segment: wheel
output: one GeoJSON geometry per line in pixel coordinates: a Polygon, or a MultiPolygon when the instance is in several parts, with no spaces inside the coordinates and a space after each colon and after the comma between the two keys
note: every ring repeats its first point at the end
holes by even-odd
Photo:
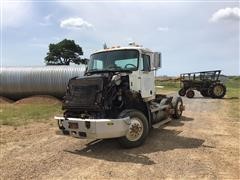
{"type": "Polygon", "coordinates": [[[137,110],[133,109],[128,109],[130,110],[125,110],[120,113],[119,118],[128,117],[130,117],[130,122],[129,129],[126,134],[127,135],[118,139],[118,140],[121,146],[122,146],[126,148],[131,148],[139,146],[143,144],[148,134],[149,130],[148,121],[144,114],[137,110]]]}
{"type": "Polygon", "coordinates": [[[191,90],[187,90],[186,95],[188,98],[193,98],[195,94],[193,90],[189,89],[191,90]]]}
{"type": "Polygon", "coordinates": [[[178,94],[181,96],[185,96],[186,94],[186,89],[182,88],[178,91],[178,94]]]}
{"type": "Polygon", "coordinates": [[[178,119],[182,116],[183,108],[183,102],[181,97],[177,97],[173,99],[172,102],[172,106],[174,109],[174,115],[173,113],[172,118],[178,119]]]}
{"type": "Polygon", "coordinates": [[[208,97],[208,93],[207,90],[201,90],[200,92],[203,97],[208,97]]]}
{"type": "Polygon", "coordinates": [[[215,98],[223,98],[225,96],[226,92],[226,87],[222,84],[215,84],[214,86],[213,84],[212,93],[212,97],[215,98]]]}

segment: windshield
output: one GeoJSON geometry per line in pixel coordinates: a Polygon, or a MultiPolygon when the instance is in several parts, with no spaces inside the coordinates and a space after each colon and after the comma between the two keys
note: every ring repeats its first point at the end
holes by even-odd
{"type": "Polygon", "coordinates": [[[129,70],[134,71],[132,70],[137,70],[138,66],[139,52],[136,50],[113,50],[115,51],[110,51],[102,52],[91,55],[91,57],[88,66],[88,72],[97,71],[120,71],[129,70]]]}

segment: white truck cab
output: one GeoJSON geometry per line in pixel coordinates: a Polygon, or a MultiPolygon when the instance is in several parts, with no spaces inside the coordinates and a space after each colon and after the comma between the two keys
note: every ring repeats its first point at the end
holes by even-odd
{"type": "MultiPolygon", "coordinates": [[[[155,87],[155,76],[156,70],[160,68],[161,66],[161,53],[151,51],[151,50],[135,44],[136,43],[130,43],[130,46],[125,47],[115,46],[117,47],[108,48],[98,51],[93,54],[104,53],[116,51],[121,51],[125,52],[130,51],[137,51],[138,53],[138,57],[131,59],[126,59],[124,65],[128,65],[125,63],[129,63],[128,66],[136,66],[136,69],[133,69],[132,74],[129,75],[130,81],[130,88],[135,91],[140,92],[141,95],[144,100],[148,101],[154,99],[156,94],[155,87]]],[[[97,66],[102,66],[101,62],[96,60],[95,68],[97,66]]]]}
{"type": "Polygon", "coordinates": [[[76,77],[70,80],[68,84],[66,95],[63,102],[64,117],[54,117],[58,120],[59,129],[65,134],[80,138],[100,139],[111,138],[117,138],[121,145],[128,148],[139,146],[144,142],[150,130],[153,125],[166,123],[173,118],[180,118],[184,109],[183,103],[180,97],[174,98],[156,94],[155,87],[155,72],[161,65],[161,54],[139,46],[132,44],[127,47],[120,47],[106,48],[96,52],[91,55],[85,75],[80,77],[76,77]]]}

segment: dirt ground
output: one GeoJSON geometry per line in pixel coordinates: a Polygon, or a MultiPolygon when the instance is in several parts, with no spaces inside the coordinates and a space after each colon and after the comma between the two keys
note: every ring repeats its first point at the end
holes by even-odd
{"type": "Polygon", "coordinates": [[[13,103],[14,101],[4,97],[0,96],[0,104],[13,103]]]}
{"type": "Polygon", "coordinates": [[[19,100],[14,102],[14,103],[18,105],[19,104],[30,104],[32,103],[37,104],[35,103],[42,104],[61,104],[61,101],[58,99],[52,96],[44,95],[34,95],[36,96],[32,96],[25,98],[19,100]]]}
{"type": "Polygon", "coordinates": [[[192,178],[219,179],[239,179],[240,162],[239,157],[239,120],[227,116],[226,109],[229,106],[228,99],[220,100],[203,98],[199,96],[191,100],[184,98],[184,103],[186,106],[186,110],[181,121],[173,120],[163,127],[151,131],[147,140],[143,146],[132,149],[122,149],[115,140],[105,140],[93,143],[89,140],[81,140],[69,137],[61,136],[56,134],[57,127],[54,121],[47,124],[36,123],[15,128],[8,126],[1,126],[1,132],[0,175],[1,179],[166,179],[188,179],[192,178]]]}

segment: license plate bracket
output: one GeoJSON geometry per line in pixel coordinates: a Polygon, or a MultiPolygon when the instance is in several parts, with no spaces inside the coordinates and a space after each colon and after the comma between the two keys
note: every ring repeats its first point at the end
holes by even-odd
{"type": "Polygon", "coordinates": [[[69,122],[68,125],[70,129],[78,129],[78,123],[73,122],[69,122]]]}

